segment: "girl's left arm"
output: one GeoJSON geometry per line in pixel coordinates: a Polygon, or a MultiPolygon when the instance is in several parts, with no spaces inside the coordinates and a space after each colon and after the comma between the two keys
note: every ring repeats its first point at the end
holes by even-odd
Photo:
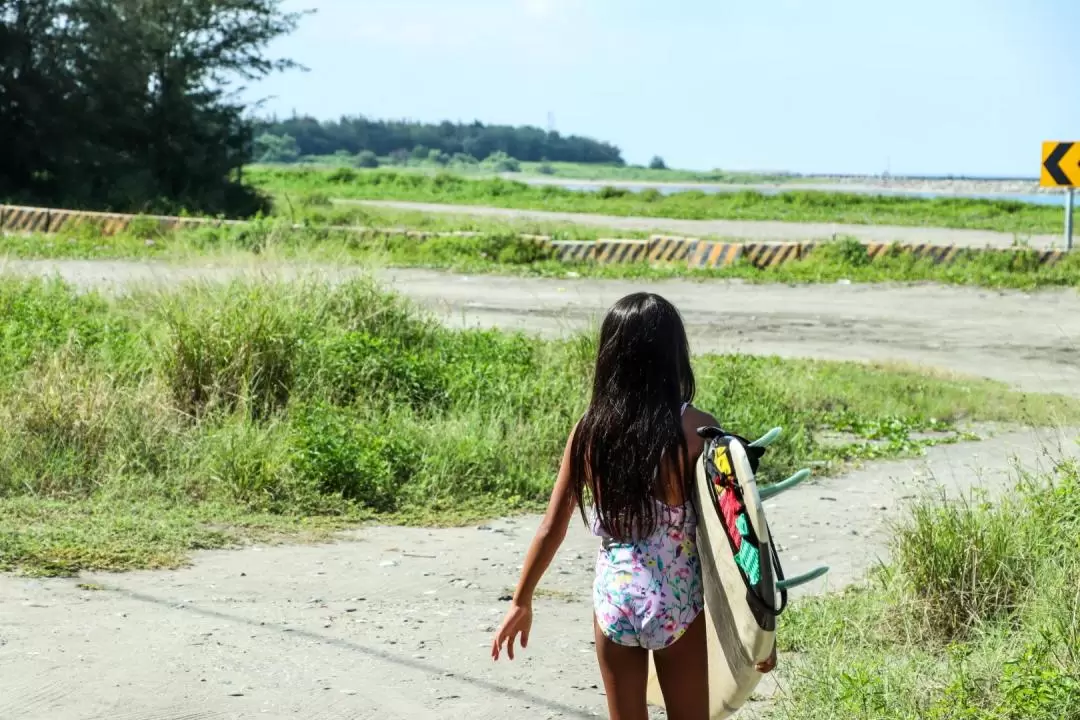
{"type": "Polygon", "coordinates": [[[498,660],[504,643],[510,660],[514,659],[514,642],[520,637],[521,648],[527,647],[532,621],[532,605],[533,595],[540,580],[563,541],[575,506],[570,479],[570,451],[574,433],[572,432],[566,446],[559,471],[546,513],[529,547],[511,605],[493,639],[491,653],[494,660],[498,660]]]}
{"type": "Polygon", "coordinates": [[[545,514],[528,549],[519,580],[512,601],[517,605],[531,605],[534,591],[565,538],[569,522],[575,507],[570,475],[570,453],[574,435],[572,431],[566,443],[559,471],[545,514]]]}

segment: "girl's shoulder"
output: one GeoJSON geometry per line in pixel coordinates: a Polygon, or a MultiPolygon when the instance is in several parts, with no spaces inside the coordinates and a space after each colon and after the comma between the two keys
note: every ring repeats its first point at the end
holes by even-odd
{"type": "Polygon", "coordinates": [[[687,406],[683,414],[683,430],[691,457],[695,462],[704,446],[704,441],[698,434],[697,430],[702,427],[715,426],[719,424],[716,418],[711,414],[695,407],[691,404],[687,406]]]}
{"type": "Polygon", "coordinates": [[[683,421],[684,427],[690,427],[692,432],[696,435],[697,428],[705,426],[713,426],[718,425],[717,419],[711,414],[694,406],[693,404],[688,404],[683,413],[683,421]]]}

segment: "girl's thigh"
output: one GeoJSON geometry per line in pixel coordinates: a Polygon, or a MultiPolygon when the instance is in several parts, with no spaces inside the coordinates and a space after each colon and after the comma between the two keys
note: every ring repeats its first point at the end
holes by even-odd
{"type": "Polygon", "coordinates": [[[658,680],[664,697],[668,720],[708,720],[709,708],[707,649],[705,615],[701,611],[682,636],[669,647],[653,652],[658,680]]]}
{"type": "Polygon", "coordinates": [[[617,644],[603,634],[594,616],[594,628],[597,656],[605,688],[610,720],[648,720],[646,693],[648,674],[648,651],[640,647],[631,647],[617,644]]]}

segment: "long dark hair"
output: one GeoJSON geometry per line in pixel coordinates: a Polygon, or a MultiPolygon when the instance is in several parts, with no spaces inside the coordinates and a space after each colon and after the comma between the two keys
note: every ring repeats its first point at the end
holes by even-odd
{"type": "Polygon", "coordinates": [[[680,314],[670,302],[653,293],[635,293],[622,298],[608,311],[601,328],[590,405],[578,425],[571,445],[571,471],[576,502],[585,517],[585,495],[590,496],[603,532],[615,538],[627,539],[639,532],[650,533],[657,527],[656,499],[663,465],[682,471],[687,477],[688,453],[680,412],[682,404],[691,402],[696,392],[687,337],[680,314]]]}

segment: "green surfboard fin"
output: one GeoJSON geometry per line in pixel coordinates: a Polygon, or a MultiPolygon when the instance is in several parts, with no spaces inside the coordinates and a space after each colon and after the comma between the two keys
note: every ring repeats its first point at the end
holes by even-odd
{"type": "Polygon", "coordinates": [[[750,446],[760,448],[770,446],[782,433],[782,428],[778,427],[775,427],[760,438],[750,443],[750,446]]]}
{"type": "Polygon", "coordinates": [[[810,477],[811,473],[809,469],[802,469],[787,479],[783,481],[770,486],[759,488],[760,499],[764,502],[798,485],[810,477]]]}
{"type": "Polygon", "coordinates": [[[793,589],[810,582],[826,574],[829,570],[829,566],[823,566],[802,575],[777,582],[776,586],[778,590],[784,591],[793,589]]]}

